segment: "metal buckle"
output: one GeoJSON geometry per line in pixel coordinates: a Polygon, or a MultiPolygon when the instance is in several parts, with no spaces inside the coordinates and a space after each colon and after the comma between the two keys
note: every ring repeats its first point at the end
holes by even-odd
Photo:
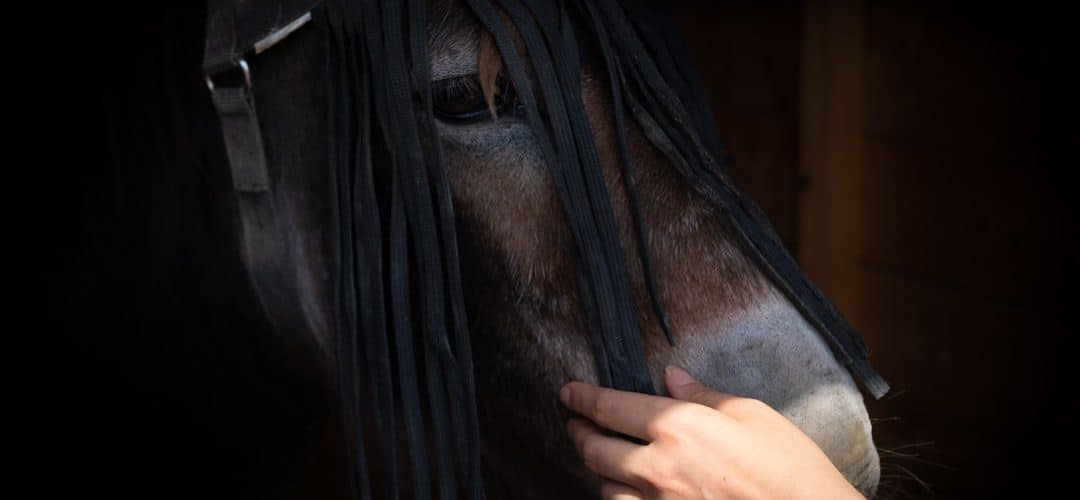
{"type": "MultiPolygon", "coordinates": [[[[241,70],[243,74],[246,88],[251,90],[252,86],[252,81],[249,67],[245,59],[241,58],[237,61],[237,65],[241,70]]],[[[211,75],[208,74],[203,77],[210,92],[214,92],[215,86],[211,75]]]]}

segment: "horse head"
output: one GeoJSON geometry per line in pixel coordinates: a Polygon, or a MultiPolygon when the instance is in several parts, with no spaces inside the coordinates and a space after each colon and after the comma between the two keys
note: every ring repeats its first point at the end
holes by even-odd
{"type": "MultiPolygon", "coordinates": [[[[714,389],[763,400],[804,430],[858,489],[871,497],[879,480],[879,462],[865,405],[850,371],[850,351],[821,332],[831,324],[813,311],[775,256],[752,231],[758,215],[726,200],[742,200],[730,188],[691,84],[655,90],[671,61],[650,62],[642,69],[623,50],[641,50],[641,59],[663,58],[640,25],[638,2],[594,1],[579,5],[467,1],[408,2],[405,18],[391,6],[372,7],[350,22],[365,29],[343,30],[335,19],[358,11],[318,6],[304,26],[287,24],[299,15],[272,18],[269,24],[290,30],[242,67],[254,102],[268,189],[239,193],[249,267],[257,260],[253,276],[269,315],[282,315],[278,330],[307,368],[338,382],[344,401],[387,399],[392,422],[356,406],[365,446],[377,449],[380,430],[399,430],[388,446],[475,446],[489,497],[588,498],[588,478],[563,429],[568,413],[557,403],[557,389],[572,379],[618,386],[622,363],[596,331],[610,317],[624,317],[624,358],[636,359],[634,390],[661,391],[664,366],[679,365],[714,389]],[[437,422],[415,421],[427,431],[425,442],[409,444],[411,425],[392,391],[410,386],[421,399],[443,389],[434,370],[459,370],[468,356],[472,366],[447,386],[444,403],[475,393],[475,401],[444,417],[451,424],[474,417],[482,439],[474,445],[459,437],[439,437],[437,422]],[[467,344],[428,339],[422,331],[434,308],[449,332],[468,331],[467,344]],[[343,91],[381,71],[402,76],[392,84],[371,83],[365,92],[343,91]],[[411,381],[404,368],[416,362],[427,375],[411,381]],[[380,362],[379,352],[389,357],[382,371],[356,366],[380,362]],[[336,163],[371,165],[367,170],[326,168],[336,163]],[[398,333],[372,340],[371,329],[398,333]],[[413,110],[406,117],[389,118],[398,108],[413,110]],[[411,192],[416,174],[424,176],[424,185],[411,192]],[[441,290],[430,297],[418,281],[441,290]],[[423,165],[411,175],[403,164],[423,165]],[[332,62],[348,59],[346,71],[332,62]],[[423,18],[423,30],[409,24],[423,18]]],[[[370,450],[353,458],[376,462],[387,456],[370,450]]]]}

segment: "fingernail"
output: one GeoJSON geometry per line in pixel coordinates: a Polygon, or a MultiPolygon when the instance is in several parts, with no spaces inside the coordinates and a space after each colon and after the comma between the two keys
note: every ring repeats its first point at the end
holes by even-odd
{"type": "Polygon", "coordinates": [[[564,385],[561,389],[559,393],[559,400],[565,404],[568,404],[570,396],[570,390],[569,385],[564,385]]]}
{"type": "Polygon", "coordinates": [[[665,374],[670,386],[680,387],[697,381],[686,371],[674,365],[668,365],[665,369],[665,374]]]}

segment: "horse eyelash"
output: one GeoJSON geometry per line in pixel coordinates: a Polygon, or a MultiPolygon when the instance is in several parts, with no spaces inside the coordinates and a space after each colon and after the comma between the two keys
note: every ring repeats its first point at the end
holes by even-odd
{"type": "Polygon", "coordinates": [[[447,78],[433,82],[433,92],[437,97],[449,99],[454,99],[464,97],[472,93],[480,91],[477,75],[473,74],[469,75],[447,78]]]}

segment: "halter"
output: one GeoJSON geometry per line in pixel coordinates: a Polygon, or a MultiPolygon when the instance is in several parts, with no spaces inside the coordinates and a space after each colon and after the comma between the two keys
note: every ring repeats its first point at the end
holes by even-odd
{"type": "Polygon", "coordinates": [[[311,20],[311,9],[317,3],[310,0],[263,2],[235,2],[210,0],[203,68],[206,84],[219,117],[235,190],[240,221],[242,258],[263,311],[287,347],[305,350],[312,350],[311,340],[317,339],[307,296],[300,285],[295,262],[296,248],[285,232],[269,170],[253,93],[253,82],[247,58],[253,58],[311,20]],[[277,17],[277,13],[286,13],[284,18],[277,17]]]}
{"type": "MultiPolygon", "coordinates": [[[[426,0],[272,0],[268,1],[210,0],[203,70],[221,123],[238,203],[244,262],[265,313],[289,347],[330,351],[337,361],[338,388],[350,459],[350,483],[354,496],[398,498],[398,432],[402,433],[416,498],[429,498],[432,483],[441,498],[481,498],[479,432],[468,327],[462,295],[453,212],[438,137],[434,127],[427,50],[426,0]],[[299,29],[316,29],[324,37],[330,134],[327,140],[332,207],[333,346],[312,347],[319,336],[311,313],[313,297],[300,285],[296,244],[285,231],[256,111],[250,67],[282,40],[299,29]],[[376,157],[389,169],[388,186],[375,186],[373,167],[376,157]],[[382,475],[381,491],[372,492],[371,476],[382,475]],[[375,463],[369,463],[368,448],[377,450],[375,463]]],[[[843,317],[799,269],[758,207],[734,187],[722,162],[724,157],[700,84],[687,59],[687,51],[666,10],[649,2],[634,0],[560,0],[542,4],[537,0],[464,0],[493,38],[534,134],[574,238],[582,309],[587,319],[600,383],[617,389],[654,393],[631,297],[626,262],[581,99],[577,43],[571,21],[572,12],[596,39],[609,77],[620,161],[651,305],[670,341],[669,325],[657,298],[625,132],[628,116],[642,124],[648,136],[692,186],[730,222],[741,248],[825,339],[835,355],[876,399],[886,394],[888,386],[869,364],[867,347],[843,317]],[[512,33],[519,36],[529,57],[519,57],[512,33]]]]}

